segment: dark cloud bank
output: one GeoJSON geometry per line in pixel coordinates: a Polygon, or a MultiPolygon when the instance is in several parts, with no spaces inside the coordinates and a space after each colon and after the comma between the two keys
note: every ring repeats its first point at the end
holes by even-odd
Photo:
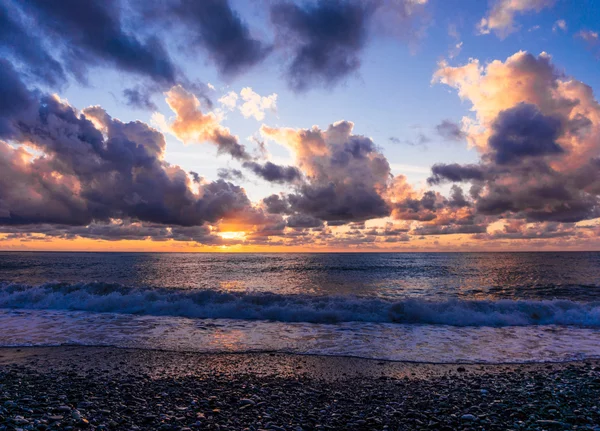
{"type": "Polygon", "coordinates": [[[58,90],[73,79],[85,84],[90,68],[104,67],[124,72],[141,81],[122,93],[123,101],[140,109],[156,109],[151,96],[176,84],[193,85],[174,61],[175,55],[194,56],[200,61],[209,60],[224,77],[231,79],[262,63],[272,54],[284,63],[289,84],[295,90],[303,91],[315,86],[334,85],[359,69],[362,55],[370,34],[375,12],[382,9],[382,2],[345,0],[308,2],[275,1],[270,4],[269,17],[275,29],[275,35],[261,34],[262,29],[252,29],[228,0],[120,0],[3,0],[0,4],[0,52],[20,68],[32,81],[58,90]]]}
{"type": "MultiPolygon", "coordinates": [[[[501,215],[509,213],[533,222],[549,221],[571,223],[600,216],[598,202],[600,158],[593,158],[573,171],[561,172],[552,167],[552,163],[560,163],[569,154],[557,141],[567,127],[573,132],[573,124],[565,124],[557,117],[543,115],[535,105],[522,103],[500,113],[493,124],[491,136],[488,141],[489,152],[483,156],[481,165],[436,164],[432,168],[432,175],[428,180],[431,185],[446,182],[472,182],[471,192],[478,212],[485,215],[501,215]]],[[[581,127],[586,127],[586,121],[579,123],[581,127]]]]}

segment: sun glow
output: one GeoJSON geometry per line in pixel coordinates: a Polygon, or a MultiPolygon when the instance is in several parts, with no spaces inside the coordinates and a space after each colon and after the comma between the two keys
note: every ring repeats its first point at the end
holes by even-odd
{"type": "Polygon", "coordinates": [[[239,231],[235,231],[231,232],[218,232],[218,235],[222,238],[228,240],[241,240],[245,239],[246,233],[247,232],[239,231]]]}

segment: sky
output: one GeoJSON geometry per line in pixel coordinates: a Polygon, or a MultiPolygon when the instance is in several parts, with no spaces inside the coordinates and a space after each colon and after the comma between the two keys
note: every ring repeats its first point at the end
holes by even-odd
{"type": "Polygon", "coordinates": [[[452,251],[598,250],[600,246],[600,103],[600,0],[265,0],[0,0],[0,250],[292,252],[303,251],[452,251]]]}

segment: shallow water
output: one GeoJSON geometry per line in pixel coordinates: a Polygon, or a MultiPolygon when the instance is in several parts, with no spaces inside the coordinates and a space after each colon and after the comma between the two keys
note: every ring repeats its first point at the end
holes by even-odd
{"type": "Polygon", "coordinates": [[[519,362],[558,361],[600,357],[600,253],[320,254],[244,254],[0,253],[0,345],[46,345],[69,344],[100,345],[191,351],[281,351],[308,354],[342,355],[421,362],[519,362]]]}

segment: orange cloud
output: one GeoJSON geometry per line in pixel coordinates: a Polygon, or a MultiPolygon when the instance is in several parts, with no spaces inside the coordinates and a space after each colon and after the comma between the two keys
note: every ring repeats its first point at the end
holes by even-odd
{"type": "Polygon", "coordinates": [[[534,11],[539,12],[543,9],[553,6],[556,0],[497,0],[487,17],[482,18],[477,27],[480,34],[487,34],[493,31],[502,38],[513,32],[517,31],[517,27],[514,23],[515,15],[534,11]]]}
{"type": "MultiPolygon", "coordinates": [[[[174,120],[169,126],[170,131],[174,133],[179,139],[185,142],[211,142],[217,146],[220,153],[230,154],[234,158],[242,160],[251,159],[244,146],[239,143],[237,137],[231,134],[229,129],[221,125],[219,120],[214,113],[202,113],[200,101],[194,94],[186,90],[180,85],[176,85],[166,92],[166,101],[170,108],[176,115],[174,120]]],[[[161,118],[160,122],[164,122],[161,118]]]]}
{"type": "Polygon", "coordinates": [[[467,133],[469,143],[483,153],[489,150],[488,143],[493,130],[492,126],[499,113],[523,102],[536,105],[542,114],[559,118],[565,127],[558,142],[569,154],[568,158],[562,158],[560,163],[552,164],[555,169],[562,171],[575,169],[584,162],[596,156],[600,150],[600,104],[595,100],[592,89],[585,83],[564,75],[552,64],[550,55],[543,53],[536,57],[521,50],[504,61],[496,60],[484,66],[478,60],[472,59],[466,65],[453,67],[442,61],[433,78],[433,83],[442,83],[457,89],[460,97],[471,102],[474,115],[463,118],[463,131],[467,133]]]}

